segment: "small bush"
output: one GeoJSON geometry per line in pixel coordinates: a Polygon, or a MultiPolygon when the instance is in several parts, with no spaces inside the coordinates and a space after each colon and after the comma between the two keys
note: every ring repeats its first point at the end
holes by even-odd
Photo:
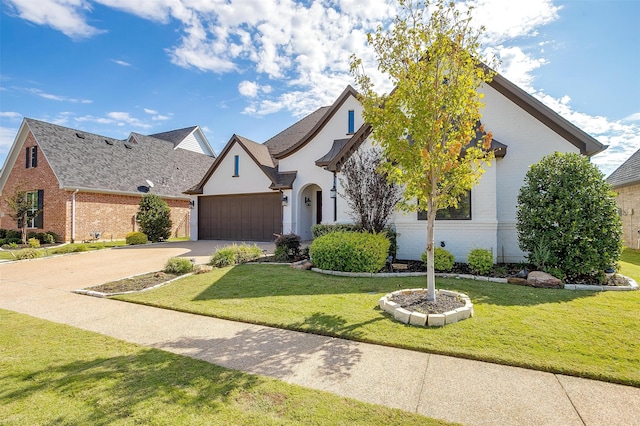
{"type": "Polygon", "coordinates": [[[490,250],[482,249],[472,249],[468,256],[468,263],[470,268],[475,272],[480,274],[485,275],[489,274],[493,269],[493,256],[490,250]]]}
{"type": "MultiPolygon", "coordinates": [[[[452,270],[455,262],[455,258],[453,254],[447,250],[437,246],[434,250],[434,270],[441,272],[448,272],[452,270]]],[[[421,254],[422,261],[426,264],[427,262],[427,253],[426,251],[421,254]]]]}
{"type": "Polygon", "coordinates": [[[327,234],[335,232],[354,232],[362,230],[357,225],[349,224],[316,224],[311,227],[311,230],[313,238],[314,239],[327,234]]]}
{"type": "Polygon", "coordinates": [[[164,269],[164,273],[179,274],[185,274],[191,272],[193,269],[193,265],[189,259],[177,257],[171,257],[167,262],[164,269]]]}
{"type": "Polygon", "coordinates": [[[2,228],[0,228],[0,239],[4,239],[6,238],[6,234],[7,230],[2,228]]]}
{"type": "Polygon", "coordinates": [[[278,235],[275,241],[276,249],[282,247],[285,249],[288,256],[296,256],[300,254],[301,238],[298,234],[290,233],[288,234],[278,235]]]}
{"type": "Polygon", "coordinates": [[[63,254],[79,252],[85,252],[89,249],[88,248],[85,244],[68,244],[66,245],[62,246],[49,251],[53,254],[63,254]]]}
{"type": "Polygon", "coordinates": [[[17,239],[21,241],[21,232],[17,230],[5,230],[5,238],[8,240],[17,239]]]}
{"type": "Polygon", "coordinates": [[[11,248],[9,249],[17,248],[21,241],[20,239],[15,239],[11,238],[13,239],[6,239],[3,248],[11,248]]]}
{"type": "Polygon", "coordinates": [[[136,245],[145,244],[149,241],[147,237],[144,233],[140,232],[131,232],[126,235],[126,243],[129,245],[136,245]]]}
{"type": "Polygon", "coordinates": [[[286,248],[282,246],[277,246],[275,250],[274,257],[276,261],[282,262],[286,262],[290,260],[288,252],[286,248]]]}
{"type": "Polygon", "coordinates": [[[390,243],[384,234],[376,234],[353,232],[332,232],[314,240],[310,248],[310,255],[315,266],[321,269],[348,272],[377,272],[385,266],[390,243]]]}
{"type": "Polygon", "coordinates": [[[33,248],[26,248],[13,253],[13,255],[17,260],[32,259],[38,258],[42,256],[42,252],[33,248]]]}
{"type": "Polygon", "coordinates": [[[29,248],[39,248],[40,246],[40,240],[36,238],[30,238],[29,240],[28,238],[27,244],[29,248]]]}
{"type": "Polygon", "coordinates": [[[52,244],[58,241],[58,235],[55,233],[51,231],[49,231],[44,234],[44,238],[42,242],[46,244],[52,244]]]}
{"type": "Polygon", "coordinates": [[[254,260],[262,256],[262,251],[258,246],[254,245],[253,246],[244,244],[239,245],[233,244],[234,245],[224,247],[219,249],[211,256],[209,264],[216,267],[222,267],[229,266],[254,260]]]}

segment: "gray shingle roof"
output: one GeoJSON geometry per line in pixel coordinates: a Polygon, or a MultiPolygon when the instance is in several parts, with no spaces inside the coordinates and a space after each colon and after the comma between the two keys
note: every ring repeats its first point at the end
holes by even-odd
{"type": "Polygon", "coordinates": [[[150,192],[161,196],[185,198],[184,191],[199,182],[213,162],[215,158],[178,148],[174,149],[173,143],[152,137],[133,133],[134,143],[84,132],[44,122],[26,118],[26,123],[36,139],[44,156],[58,179],[60,187],[71,189],[75,188],[98,191],[121,193],[141,194],[139,187],[146,186],[146,180],[150,180],[154,185],[150,192]]]}
{"type": "Polygon", "coordinates": [[[327,107],[322,107],[295,123],[291,126],[264,142],[264,145],[268,147],[270,154],[276,158],[279,154],[291,148],[307,135],[318,123],[324,116],[331,107],[325,106],[327,107]]]}
{"type": "Polygon", "coordinates": [[[613,187],[617,187],[629,184],[640,182],[640,148],[628,159],[620,166],[606,179],[613,187]]]}
{"type": "Polygon", "coordinates": [[[197,128],[197,126],[192,126],[187,128],[179,129],[150,135],[148,136],[167,141],[173,143],[174,147],[178,145],[181,142],[197,128]]]}

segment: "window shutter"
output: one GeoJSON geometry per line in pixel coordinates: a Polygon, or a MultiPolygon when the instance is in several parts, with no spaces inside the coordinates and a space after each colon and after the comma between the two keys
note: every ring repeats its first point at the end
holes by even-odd
{"type": "Polygon", "coordinates": [[[38,214],[35,218],[34,222],[35,228],[43,229],[43,218],[44,196],[44,190],[38,190],[38,197],[37,202],[38,214]]]}
{"type": "Polygon", "coordinates": [[[25,151],[26,161],[25,165],[27,169],[30,167],[30,160],[31,162],[30,153],[30,149],[28,146],[25,151]]]}
{"type": "Polygon", "coordinates": [[[37,168],[37,155],[38,153],[37,146],[33,146],[32,149],[31,167],[35,168],[36,166],[37,168]]]}

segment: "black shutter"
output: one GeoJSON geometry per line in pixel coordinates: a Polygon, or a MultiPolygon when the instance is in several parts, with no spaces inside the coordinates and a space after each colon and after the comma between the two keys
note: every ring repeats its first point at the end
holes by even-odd
{"type": "Polygon", "coordinates": [[[25,163],[27,170],[30,166],[30,160],[31,162],[30,153],[30,149],[31,148],[27,147],[25,152],[26,156],[26,163],[25,163]]]}
{"type": "Polygon", "coordinates": [[[43,227],[43,218],[44,196],[44,190],[38,190],[38,194],[37,205],[38,213],[36,217],[34,222],[35,228],[42,229],[43,227]]]}
{"type": "Polygon", "coordinates": [[[38,154],[37,146],[33,146],[32,149],[31,167],[33,168],[37,167],[37,152],[38,154]]]}

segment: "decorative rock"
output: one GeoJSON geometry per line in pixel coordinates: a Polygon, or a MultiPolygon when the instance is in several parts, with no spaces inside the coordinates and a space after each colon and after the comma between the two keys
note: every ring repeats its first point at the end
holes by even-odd
{"type": "Polygon", "coordinates": [[[427,324],[429,326],[444,326],[445,324],[445,315],[443,314],[430,314],[428,315],[427,324]]]}
{"type": "Polygon", "coordinates": [[[394,318],[397,320],[406,324],[409,323],[409,322],[412,312],[407,310],[403,308],[396,308],[394,312],[394,318]]]}
{"type": "Polygon", "coordinates": [[[195,274],[200,274],[207,273],[212,271],[213,267],[209,265],[197,265],[195,269],[195,274]]]}
{"type": "Polygon", "coordinates": [[[425,326],[426,324],[427,319],[427,315],[422,313],[416,312],[412,312],[409,321],[411,325],[421,326],[425,326]]]}
{"type": "Polygon", "coordinates": [[[312,269],[313,265],[312,263],[306,260],[304,261],[302,261],[294,263],[291,266],[292,268],[300,270],[308,270],[312,269]]]}
{"type": "Polygon", "coordinates": [[[514,277],[511,277],[507,278],[507,282],[511,284],[521,285],[522,286],[526,286],[528,285],[527,280],[526,278],[516,277],[518,276],[514,277]]]}
{"type": "Polygon", "coordinates": [[[547,273],[540,271],[533,271],[528,274],[527,285],[540,288],[562,288],[563,284],[561,280],[547,273]]]}

